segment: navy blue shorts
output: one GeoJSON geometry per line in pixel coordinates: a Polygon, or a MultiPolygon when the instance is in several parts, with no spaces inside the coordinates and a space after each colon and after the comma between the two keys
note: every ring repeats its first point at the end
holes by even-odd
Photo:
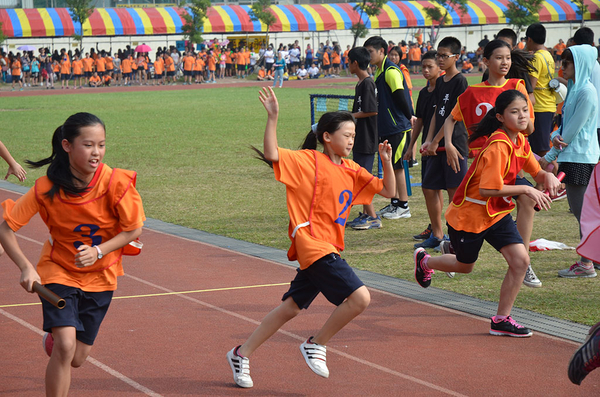
{"type": "Polygon", "coordinates": [[[184,70],[183,74],[185,75],[183,76],[192,76],[192,71],[184,70]]]}
{"type": "MultiPolygon", "coordinates": [[[[462,160],[459,159],[460,167],[460,172],[456,174],[453,170],[447,163],[447,159],[446,152],[438,152],[436,156],[427,156],[427,160],[422,162],[423,171],[422,172],[422,188],[433,190],[443,190],[457,188],[462,181],[468,169],[467,156],[462,160]]],[[[422,159],[426,157],[423,155],[422,159]]]]}
{"type": "Polygon", "coordinates": [[[379,143],[383,143],[386,139],[392,148],[392,161],[394,170],[404,169],[403,162],[403,157],[407,150],[410,137],[407,133],[411,131],[410,130],[392,135],[383,136],[379,136],[379,143]]]}
{"type": "Polygon", "coordinates": [[[167,77],[170,77],[175,76],[175,71],[167,71],[166,73],[167,77]]]}
{"type": "Polygon", "coordinates": [[[529,135],[528,138],[531,148],[534,153],[546,152],[551,149],[550,137],[552,132],[552,125],[555,113],[551,112],[535,112],[534,132],[529,135]]]}
{"type": "Polygon", "coordinates": [[[344,302],[354,291],[364,285],[345,260],[338,255],[333,253],[325,256],[315,262],[306,269],[302,270],[298,268],[296,278],[290,283],[290,289],[281,297],[284,302],[288,297],[292,298],[299,308],[303,309],[307,309],[320,292],[322,293],[328,301],[337,306],[344,302]]]}
{"type": "Polygon", "coordinates": [[[354,161],[369,172],[371,173],[373,172],[373,168],[375,156],[375,154],[370,154],[353,152],[353,161],[354,161]]]}
{"type": "Polygon", "coordinates": [[[506,214],[502,219],[487,229],[479,233],[473,233],[455,230],[447,223],[450,240],[455,251],[456,258],[459,262],[471,264],[477,261],[479,252],[485,240],[499,252],[504,247],[511,244],[523,244],[523,241],[510,214],[506,214]]]}
{"type": "MultiPolygon", "coordinates": [[[[516,177],[515,186],[528,186],[533,187],[533,185],[526,178],[520,177],[518,174],[516,177]]],[[[512,197],[516,200],[518,197],[518,195],[516,195],[512,197]]]]}
{"type": "Polygon", "coordinates": [[[86,71],[85,73],[84,71],[84,76],[90,78],[88,77],[92,77],[92,72],[88,71],[86,71]]]}
{"type": "Polygon", "coordinates": [[[57,284],[47,284],[45,286],[65,300],[66,306],[62,309],[58,309],[42,298],[40,298],[43,308],[43,330],[50,333],[52,328],[58,327],[70,326],[76,328],[76,339],[88,345],[93,345],[95,339],[98,333],[99,328],[105,316],[113,296],[113,291],[97,292],[85,292],[78,288],[57,284]]]}

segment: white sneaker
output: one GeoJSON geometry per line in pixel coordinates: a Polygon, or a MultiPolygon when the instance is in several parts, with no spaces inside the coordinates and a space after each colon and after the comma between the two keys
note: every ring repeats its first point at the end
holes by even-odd
{"type": "Polygon", "coordinates": [[[523,283],[525,285],[532,288],[538,288],[542,287],[542,283],[536,275],[533,270],[531,266],[531,264],[529,264],[523,283]]]}
{"type": "Polygon", "coordinates": [[[390,204],[383,208],[378,211],[376,211],[376,215],[381,216],[383,216],[383,214],[388,213],[393,211],[395,207],[391,204],[390,204]]]}
{"type": "Polygon", "coordinates": [[[308,340],[300,345],[300,349],[305,360],[310,369],[318,375],[328,379],[329,375],[329,371],[326,364],[326,347],[312,342],[312,336],[308,340]]]}
{"type": "Polygon", "coordinates": [[[236,350],[240,347],[238,346],[227,353],[227,359],[230,366],[232,370],[235,383],[239,386],[243,388],[249,388],[253,387],[253,382],[250,376],[249,363],[249,358],[240,356],[236,354],[236,350]]]}
{"type": "Polygon", "coordinates": [[[398,207],[394,207],[391,211],[383,214],[382,217],[386,218],[387,219],[392,219],[409,218],[412,216],[411,215],[409,207],[405,208],[398,207]]]}

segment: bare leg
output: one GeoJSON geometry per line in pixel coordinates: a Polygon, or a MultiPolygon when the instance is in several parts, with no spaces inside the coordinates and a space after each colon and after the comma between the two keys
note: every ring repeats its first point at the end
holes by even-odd
{"type": "Polygon", "coordinates": [[[365,286],[362,286],[354,291],[343,303],[337,307],[317,334],[312,338],[312,342],[325,346],[330,339],[353,319],[365,310],[368,306],[370,302],[370,294],[368,290],[365,286]]]}
{"type": "Polygon", "coordinates": [[[517,201],[517,228],[519,233],[522,238],[527,252],[529,251],[529,245],[532,233],[534,216],[535,212],[534,208],[535,202],[524,194],[518,196],[517,201]]]}
{"type": "Polygon", "coordinates": [[[457,260],[455,254],[447,254],[440,256],[434,257],[430,257],[427,263],[427,267],[433,270],[438,270],[446,272],[452,272],[468,274],[472,271],[475,263],[463,263],[457,260]]]}
{"type": "Polygon", "coordinates": [[[373,218],[374,218],[377,216],[375,212],[373,204],[371,203],[372,204],[364,205],[363,206],[363,212],[373,218]]]}
{"type": "Polygon", "coordinates": [[[248,357],[261,345],[267,340],[287,322],[299,314],[301,310],[290,296],[287,299],[269,313],[244,344],[238,349],[238,353],[243,356],[248,357]]]}
{"type": "Polygon", "coordinates": [[[77,343],[76,342],[76,331],[74,327],[56,327],[52,329],[52,335],[54,339],[54,343],[51,357],[47,366],[45,379],[46,389],[46,396],[55,396],[60,397],[68,395],[71,379],[71,363],[75,355],[77,343]]]}
{"type": "Polygon", "coordinates": [[[427,209],[430,220],[433,235],[437,238],[442,239],[444,234],[443,231],[442,221],[443,201],[442,194],[441,190],[435,190],[423,188],[422,190],[425,198],[426,204],[427,209]]]}
{"type": "Polygon", "coordinates": [[[408,197],[406,185],[406,181],[404,172],[406,172],[402,169],[397,169],[399,170],[394,170],[395,177],[396,179],[397,197],[398,197],[400,201],[408,201],[408,197]]]}
{"type": "Polygon", "coordinates": [[[506,316],[510,315],[510,313],[523,281],[529,264],[529,257],[523,244],[511,244],[502,248],[500,251],[506,260],[509,267],[501,287],[497,315],[506,316]]]}

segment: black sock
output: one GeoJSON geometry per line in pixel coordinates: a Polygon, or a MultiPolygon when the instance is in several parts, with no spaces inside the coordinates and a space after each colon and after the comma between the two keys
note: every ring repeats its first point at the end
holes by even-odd
{"type": "Polygon", "coordinates": [[[408,208],[408,202],[406,201],[400,201],[399,199],[399,204],[398,206],[404,209],[408,208]]]}
{"type": "Polygon", "coordinates": [[[392,198],[391,200],[391,204],[395,207],[401,206],[400,205],[400,200],[397,198],[392,198]]]}

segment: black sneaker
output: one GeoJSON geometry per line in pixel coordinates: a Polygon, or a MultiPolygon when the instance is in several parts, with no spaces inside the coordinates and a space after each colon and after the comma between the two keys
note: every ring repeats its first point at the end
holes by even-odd
{"type": "Polygon", "coordinates": [[[586,340],[573,355],[569,363],[568,372],[568,376],[572,383],[579,385],[588,374],[596,368],[600,367],[600,321],[590,329],[589,334],[586,340]]]}
{"type": "Polygon", "coordinates": [[[494,318],[491,319],[491,323],[490,334],[498,336],[525,337],[529,337],[532,336],[532,331],[527,328],[522,326],[514,321],[509,315],[505,319],[495,323],[494,318]]]}
{"type": "Polygon", "coordinates": [[[431,224],[429,224],[427,228],[422,232],[420,234],[416,235],[413,236],[413,239],[417,241],[424,240],[428,239],[430,236],[432,232],[431,228],[431,224]]]}
{"type": "Polygon", "coordinates": [[[417,248],[414,253],[415,269],[415,279],[423,288],[427,288],[431,283],[431,276],[435,272],[432,270],[425,270],[422,266],[422,262],[425,258],[429,256],[423,248],[417,248]]]}

